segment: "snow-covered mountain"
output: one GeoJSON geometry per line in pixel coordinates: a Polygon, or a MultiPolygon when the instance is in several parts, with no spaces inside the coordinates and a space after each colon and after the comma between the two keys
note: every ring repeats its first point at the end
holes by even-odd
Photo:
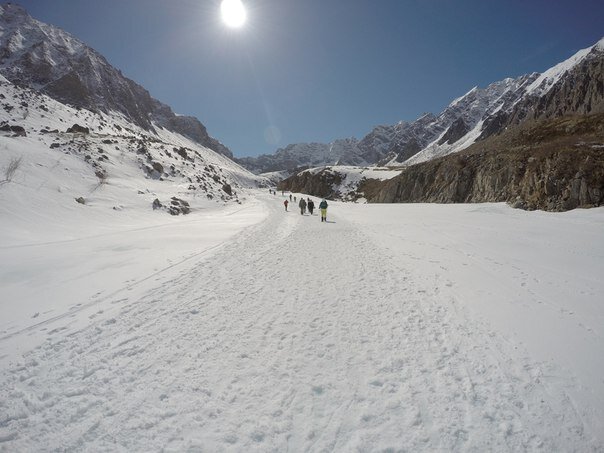
{"type": "Polygon", "coordinates": [[[278,150],[273,154],[266,154],[255,157],[248,157],[236,159],[239,163],[253,172],[262,174],[270,172],[285,171],[292,174],[296,169],[328,165],[367,165],[371,162],[364,159],[358,146],[358,142],[354,137],[345,139],[339,139],[327,144],[321,143],[304,143],[292,144],[278,150]]]}
{"type": "Polygon", "coordinates": [[[455,100],[438,116],[426,115],[412,123],[394,126],[394,134],[387,154],[382,160],[385,164],[396,165],[421,156],[426,160],[448,154],[465,148],[474,142],[480,136],[485,119],[502,110],[507,111],[522,97],[526,87],[538,76],[534,74],[516,79],[509,78],[492,84],[483,89],[476,86],[463,96],[455,100]]]}
{"type": "Polygon", "coordinates": [[[53,205],[53,215],[67,219],[78,209],[83,212],[129,211],[143,215],[154,210],[179,215],[225,202],[242,202],[246,189],[271,184],[267,179],[254,175],[230,159],[231,153],[218,142],[207,135],[205,128],[195,118],[176,116],[169,107],[152,98],[146,90],[123,76],[99,54],[62,30],[32,19],[21,7],[8,3],[0,6],[0,150],[0,209],[8,209],[9,205],[24,206],[45,212],[53,205]]]}
{"type": "Polygon", "coordinates": [[[70,205],[77,199],[83,204],[120,210],[133,208],[160,209],[177,215],[213,202],[239,201],[242,190],[268,183],[265,179],[254,175],[226,157],[200,145],[189,138],[166,129],[157,128],[153,133],[132,123],[121,114],[97,112],[70,107],[27,87],[19,87],[0,75],[0,183],[4,195],[10,193],[13,199],[34,200],[70,205]],[[10,162],[22,162],[13,181],[2,180],[10,162]]]}
{"type": "Polygon", "coordinates": [[[25,9],[13,3],[0,4],[0,73],[10,81],[21,86],[26,86],[46,94],[67,105],[105,113],[118,112],[135,125],[154,133],[159,127],[186,136],[203,146],[232,158],[231,151],[217,140],[209,136],[205,127],[196,118],[176,115],[170,107],[151,97],[147,90],[126,77],[117,69],[110,65],[104,57],[70,34],[54,26],[46,24],[32,18],[25,9]]]}
{"type": "MultiPolygon", "coordinates": [[[[581,50],[567,60],[540,74],[535,73],[515,78],[509,78],[491,84],[485,88],[474,87],[466,94],[456,99],[439,114],[426,113],[413,122],[402,121],[397,124],[377,126],[359,141],[352,141],[349,148],[340,150],[340,160],[351,165],[363,165],[359,162],[349,162],[351,155],[353,160],[364,161],[372,165],[405,166],[429,160],[460,151],[479,141],[500,133],[510,126],[519,124],[528,119],[544,119],[572,114],[604,113],[604,38],[591,47],[581,50]]],[[[270,166],[272,171],[284,169],[279,150],[275,155],[265,155],[258,161],[263,169],[270,166]]],[[[297,145],[291,145],[284,149],[290,150],[289,161],[296,161],[296,151],[301,150],[297,145]]],[[[319,165],[328,165],[334,162],[323,160],[319,165]]],[[[242,162],[248,168],[255,169],[242,162]]]]}

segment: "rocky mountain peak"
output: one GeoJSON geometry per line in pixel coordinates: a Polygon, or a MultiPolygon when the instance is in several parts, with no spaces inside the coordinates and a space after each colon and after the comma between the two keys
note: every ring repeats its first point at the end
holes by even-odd
{"type": "Polygon", "coordinates": [[[8,2],[0,5],[0,14],[4,16],[6,21],[12,22],[25,19],[30,17],[26,10],[18,4],[10,2],[8,2]]]}

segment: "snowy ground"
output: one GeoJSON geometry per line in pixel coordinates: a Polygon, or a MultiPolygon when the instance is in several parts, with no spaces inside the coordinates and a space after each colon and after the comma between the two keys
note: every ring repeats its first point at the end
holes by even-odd
{"type": "Polygon", "coordinates": [[[50,242],[41,228],[34,229],[38,240],[27,242],[3,222],[0,232],[11,241],[0,246],[0,426],[0,451],[488,451],[604,451],[604,356],[603,325],[604,209],[552,214],[513,210],[504,205],[387,205],[331,204],[326,225],[314,217],[283,211],[282,197],[259,192],[241,206],[193,214],[153,227],[159,238],[153,246],[138,225],[115,224],[114,231],[102,235],[88,234],[61,242],[55,229],[50,242]],[[153,249],[171,238],[177,246],[153,249]],[[96,275],[104,288],[96,298],[96,275]]]}

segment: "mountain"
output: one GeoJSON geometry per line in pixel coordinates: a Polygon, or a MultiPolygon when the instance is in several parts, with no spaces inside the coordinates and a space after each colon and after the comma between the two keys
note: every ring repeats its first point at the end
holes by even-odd
{"type": "Polygon", "coordinates": [[[500,134],[491,136],[459,152],[400,168],[393,177],[385,170],[382,175],[360,170],[354,176],[348,167],[333,167],[305,170],[282,181],[279,185],[279,189],[344,200],[364,199],[370,202],[387,203],[445,203],[506,202],[515,207],[531,210],[563,211],[581,207],[595,207],[604,205],[604,113],[586,115],[574,115],[525,121],[519,125],[510,127],[500,134]]]}
{"type": "Polygon", "coordinates": [[[529,75],[494,83],[483,89],[475,88],[452,102],[440,115],[425,114],[413,123],[402,122],[394,126],[380,126],[357,144],[357,148],[381,155],[379,164],[401,168],[400,175],[384,181],[369,176],[349,182],[348,170],[336,167],[299,173],[288,178],[279,185],[280,189],[308,190],[311,195],[327,195],[341,199],[365,199],[371,202],[437,202],[441,203],[472,202],[507,202],[518,208],[560,211],[583,207],[601,206],[604,201],[604,39],[543,73],[529,75]]]}
{"type": "Polygon", "coordinates": [[[42,23],[32,18],[25,9],[13,3],[0,4],[0,73],[14,84],[31,88],[48,95],[64,104],[97,112],[109,113],[116,112],[122,115],[130,122],[152,133],[162,128],[185,136],[205,147],[232,158],[232,152],[217,140],[209,136],[205,126],[193,117],[176,115],[170,107],[151,97],[148,91],[123,75],[119,70],[110,65],[104,57],[68,33],[54,26],[42,23]]]}
{"type": "MultiPolygon", "coordinates": [[[[391,126],[385,125],[378,126],[348,149],[341,150],[341,161],[347,161],[349,155],[361,159],[371,165],[406,166],[454,153],[467,148],[473,144],[502,133],[509,127],[520,124],[524,121],[554,118],[567,115],[579,115],[600,113],[604,111],[604,38],[591,47],[581,50],[567,60],[553,67],[541,74],[535,73],[515,78],[508,78],[483,88],[476,87],[452,102],[438,116],[428,112],[413,122],[403,121],[391,126]]],[[[263,156],[263,166],[271,166],[273,171],[282,169],[280,160],[275,156],[263,156]]],[[[294,151],[298,149],[296,145],[285,148],[294,151]]],[[[322,161],[319,165],[326,165],[333,162],[322,161]]],[[[290,160],[295,161],[296,155],[290,155],[290,160]]]]}
{"type": "Polygon", "coordinates": [[[123,207],[160,208],[174,214],[188,213],[190,209],[175,199],[186,201],[192,209],[216,202],[239,202],[244,189],[267,185],[267,181],[249,172],[227,157],[201,145],[186,136],[160,128],[152,132],[130,122],[122,114],[97,112],[65,105],[49,96],[26,87],[17,86],[0,75],[0,185],[5,201],[24,197],[21,204],[26,205],[33,199],[44,199],[40,203],[56,202],[58,198],[62,199],[62,209],[81,197],[86,205],[115,208],[123,207]],[[14,185],[5,175],[7,167],[16,162],[22,162],[14,185]]]}
{"type": "Polygon", "coordinates": [[[353,138],[335,140],[329,144],[317,143],[306,143],[292,144],[278,150],[273,154],[266,154],[255,157],[248,157],[236,159],[241,165],[253,172],[260,174],[271,172],[285,171],[291,173],[302,167],[312,167],[326,165],[366,165],[370,163],[364,159],[358,146],[358,141],[353,138]]]}
{"type": "Polygon", "coordinates": [[[402,123],[394,127],[394,132],[387,154],[381,159],[381,163],[387,165],[399,165],[414,157],[426,160],[460,150],[472,144],[480,135],[485,120],[500,111],[507,111],[521,98],[526,89],[539,75],[533,74],[515,79],[510,78],[492,84],[483,89],[475,87],[463,96],[455,100],[442,112],[437,116],[427,114],[412,123],[402,123]]]}
{"type": "Polygon", "coordinates": [[[567,116],[526,121],[515,127],[511,127],[498,135],[494,135],[460,152],[406,167],[397,177],[380,184],[374,184],[367,198],[374,202],[434,202],[441,203],[506,202],[515,207],[532,210],[563,211],[581,207],[598,207],[604,203],[604,114],[599,114],[567,116]]]}
{"type": "Polygon", "coordinates": [[[73,218],[91,216],[100,220],[120,214],[149,217],[155,211],[178,215],[201,209],[211,209],[218,203],[242,203],[248,188],[269,186],[270,182],[249,172],[231,159],[229,151],[208,135],[204,127],[194,118],[176,116],[169,107],[152,98],[146,90],[123,76],[100,55],[67,33],[33,19],[21,8],[11,3],[0,6],[0,193],[0,209],[11,215],[21,210],[47,212],[68,222],[73,218]]]}

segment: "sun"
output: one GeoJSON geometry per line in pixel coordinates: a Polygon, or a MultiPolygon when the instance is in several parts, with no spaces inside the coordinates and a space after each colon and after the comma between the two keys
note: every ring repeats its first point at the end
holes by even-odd
{"type": "Polygon", "coordinates": [[[247,18],[246,10],[241,0],[223,0],[221,4],[221,14],[223,22],[228,26],[234,28],[238,28],[242,26],[245,22],[247,18]]]}

